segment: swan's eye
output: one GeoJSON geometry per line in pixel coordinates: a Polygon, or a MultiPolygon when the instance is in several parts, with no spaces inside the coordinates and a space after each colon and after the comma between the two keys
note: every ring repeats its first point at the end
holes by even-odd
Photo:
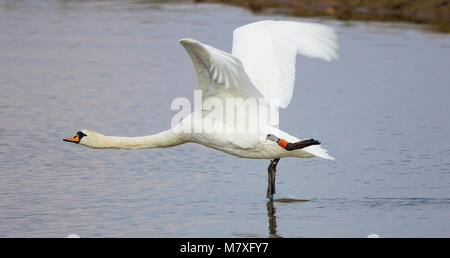
{"type": "Polygon", "coordinates": [[[80,131],[76,133],[78,134],[77,135],[80,142],[81,140],[84,136],[88,136],[86,134],[81,131],[80,131]]]}

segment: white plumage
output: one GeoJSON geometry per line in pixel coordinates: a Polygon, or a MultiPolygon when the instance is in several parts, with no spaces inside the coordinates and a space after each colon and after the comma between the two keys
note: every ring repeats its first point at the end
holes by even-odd
{"type": "MultiPolygon", "coordinates": [[[[256,125],[257,129],[244,132],[232,132],[212,130],[211,124],[219,125],[225,128],[235,129],[235,121],[225,119],[229,113],[224,112],[223,116],[212,116],[213,112],[205,107],[213,105],[217,99],[224,103],[228,100],[247,99],[251,98],[261,100],[269,111],[287,107],[293,95],[295,75],[295,62],[297,54],[331,61],[337,57],[337,49],[336,36],[332,28],[322,25],[304,22],[276,21],[265,20],[239,27],[233,31],[233,45],[231,54],[222,51],[193,39],[183,39],[179,42],[185,48],[192,60],[198,76],[198,87],[202,90],[203,108],[195,111],[172,128],[158,134],[140,137],[125,137],[107,136],[88,130],[83,130],[79,137],[65,138],[82,145],[94,148],[120,148],[127,149],[168,147],[188,142],[195,142],[239,157],[250,158],[270,159],[286,157],[312,157],[316,156],[327,159],[334,159],[319,145],[314,145],[301,149],[289,151],[281,147],[276,143],[266,138],[268,134],[272,134],[289,142],[297,142],[301,140],[296,137],[292,136],[276,127],[268,120],[259,116],[245,115],[240,119],[252,130],[256,125]],[[202,128],[201,132],[181,130],[179,128],[192,128],[196,126],[202,128]]],[[[253,107],[254,103],[249,103],[248,107],[253,107]]]]}
{"type": "Polygon", "coordinates": [[[291,100],[294,88],[296,55],[299,54],[311,57],[320,58],[330,61],[337,57],[337,49],[336,36],[333,30],[329,27],[322,25],[310,23],[283,21],[269,21],[257,22],[240,27],[234,30],[233,35],[233,42],[232,55],[241,60],[247,73],[256,87],[257,87],[267,100],[275,99],[279,101],[278,105],[282,108],[286,108],[291,100]]]}

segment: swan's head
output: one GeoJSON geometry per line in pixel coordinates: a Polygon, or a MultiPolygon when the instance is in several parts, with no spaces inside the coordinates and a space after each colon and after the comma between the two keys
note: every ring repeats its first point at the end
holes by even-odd
{"type": "Polygon", "coordinates": [[[99,147],[99,141],[101,141],[101,137],[102,135],[96,132],[84,129],[84,130],[79,131],[72,137],[64,138],[63,141],[65,141],[74,143],[93,148],[99,147]]]}
{"type": "Polygon", "coordinates": [[[82,131],[78,131],[75,135],[76,136],[64,138],[63,141],[71,142],[73,143],[80,144],[84,143],[87,139],[87,135],[88,136],[82,129],[82,131]]]}

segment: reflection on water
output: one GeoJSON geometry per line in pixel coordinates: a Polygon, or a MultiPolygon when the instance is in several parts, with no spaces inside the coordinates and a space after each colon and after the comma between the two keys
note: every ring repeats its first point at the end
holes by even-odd
{"type": "Polygon", "coordinates": [[[275,202],[288,203],[302,202],[306,202],[310,200],[299,199],[291,198],[279,198],[274,200],[275,202]]]}
{"type": "Polygon", "coordinates": [[[245,10],[228,6],[175,1],[0,1],[0,188],[0,237],[64,237],[72,233],[85,237],[268,237],[365,237],[371,233],[386,237],[449,236],[450,194],[450,141],[449,96],[450,38],[446,35],[425,32],[412,25],[381,23],[352,23],[312,19],[335,27],[339,35],[340,59],[331,63],[303,58],[297,58],[296,93],[290,106],[280,114],[281,128],[299,137],[320,139],[337,161],[315,159],[282,159],[277,168],[277,195],[272,203],[265,199],[268,161],[240,159],[194,144],[187,144],[173,148],[129,151],[115,150],[93,150],[62,142],[61,138],[85,128],[113,135],[147,135],[166,129],[176,111],[169,110],[171,101],[179,96],[192,99],[197,80],[191,61],[178,42],[179,38],[192,37],[226,51],[231,49],[233,29],[240,25],[263,19],[287,19],[280,16],[256,16],[245,10]]]}
{"type": "Polygon", "coordinates": [[[272,200],[271,200],[266,203],[267,208],[267,212],[268,220],[269,228],[268,226],[269,232],[269,237],[280,238],[278,237],[282,237],[277,234],[277,229],[276,216],[275,214],[276,210],[273,204],[274,201],[272,200]]]}

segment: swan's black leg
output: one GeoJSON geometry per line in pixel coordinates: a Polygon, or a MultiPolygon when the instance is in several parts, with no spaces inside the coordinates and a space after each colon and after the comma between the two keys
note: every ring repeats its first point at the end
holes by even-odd
{"type": "Polygon", "coordinates": [[[281,158],[277,158],[273,160],[272,159],[268,169],[268,184],[267,195],[266,195],[269,200],[272,200],[273,196],[273,195],[275,192],[275,179],[276,167],[280,159],[281,158]]]}
{"type": "MultiPolygon", "coordinates": [[[[267,135],[266,139],[276,142],[279,146],[289,151],[300,149],[313,145],[319,145],[320,143],[319,141],[312,139],[305,140],[296,142],[294,143],[290,143],[284,140],[279,138],[272,134],[268,134],[270,135],[267,135]]],[[[275,179],[276,167],[280,159],[281,158],[277,158],[272,160],[268,168],[268,182],[267,197],[270,201],[271,200],[273,199],[273,195],[275,192],[275,179]]]]}

